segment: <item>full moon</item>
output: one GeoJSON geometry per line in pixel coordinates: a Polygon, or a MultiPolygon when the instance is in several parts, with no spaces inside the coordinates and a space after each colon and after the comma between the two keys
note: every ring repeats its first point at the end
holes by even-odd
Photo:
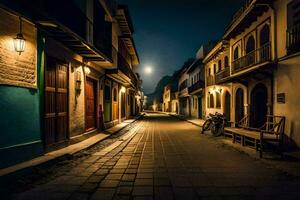
{"type": "Polygon", "coordinates": [[[153,71],[151,66],[146,66],[145,69],[145,73],[147,74],[151,74],[152,72],[153,71]]]}

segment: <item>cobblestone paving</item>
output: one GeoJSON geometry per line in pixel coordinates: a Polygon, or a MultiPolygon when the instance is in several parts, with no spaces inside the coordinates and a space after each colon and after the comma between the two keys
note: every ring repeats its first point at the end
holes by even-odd
{"type": "Polygon", "coordinates": [[[137,133],[104,156],[96,151],[89,157],[78,162],[59,176],[52,180],[25,192],[14,196],[15,199],[73,199],[78,200],[89,199],[93,200],[120,199],[156,199],[160,200],[177,199],[231,199],[278,199],[282,200],[291,199],[300,199],[300,179],[285,174],[275,169],[266,166],[259,161],[237,151],[223,147],[211,138],[199,134],[201,128],[165,115],[153,114],[147,114],[141,122],[130,130],[137,133]]]}

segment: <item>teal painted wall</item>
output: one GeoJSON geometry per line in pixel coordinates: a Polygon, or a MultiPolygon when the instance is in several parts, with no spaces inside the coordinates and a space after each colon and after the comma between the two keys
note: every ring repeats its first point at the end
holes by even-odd
{"type": "Polygon", "coordinates": [[[37,77],[38,89],[33,89],[4,85],[0,85],[0,168],[2,168],[27,160],[31,159],[43,154],[42,132],[41,121],[43,118],[43,106],[44,84],[44,50],[43,52],[44,44],[43,39],[40,33],[38,31],[37,44],[37,77]]]}
{"type": "Polygon", "coordinates": [[[0,133],[0,148],[7,147],[20,144],[41,140],[40,127],[39,99],[39,97],[37,90],[24,88],[20,88],[11,86],[0,86],[0,133]]]}

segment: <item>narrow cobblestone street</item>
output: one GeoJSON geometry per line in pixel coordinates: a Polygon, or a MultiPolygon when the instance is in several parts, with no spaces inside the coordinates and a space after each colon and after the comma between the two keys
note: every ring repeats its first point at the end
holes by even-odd
{"type": "Polygon", "coordinates": [[[94,153],[76,164],[57,177],[20,194],[14,195],[13,199],[89,199],[93,200],[112,199],[158,199],[162,200],[171,199],[262,199],[299,199],[300,178],[289,176],[275,169],[268,167],[258,160],[239,152],[221,145],[211,137],[200,135],[200,128],[191,124],[163,114],[148,113],[138,122],[131,129],[122,139],[109,146],[94,153]]]}

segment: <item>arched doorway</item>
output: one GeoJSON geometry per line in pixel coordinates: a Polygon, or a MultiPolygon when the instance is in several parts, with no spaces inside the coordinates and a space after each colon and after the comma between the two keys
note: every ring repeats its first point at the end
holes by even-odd
{"type": "Polygon", "coordinates": [[[261,51],[259,52],[260,58],[260,62],[266,61],[270,56],[270,48],[269,44],[270,40],[270,29],[268,25],[266,24],[260,31],[260,46],[261,51]]]}
{"type": "Polygon", "coordinates": [[[239,122],[244,116],[244,94],[242,89],[240,88],[236,91],[235,104],[235,122],[239,122]]]}
{"type": "Polygon", "coordinates": [[[255,40],[253,36],[251,35],[248,39],[246,45],[246,53],[247,57],[246,62],[247,60],[247,65],[250,65],[254,63],[255,61],[255,40]]]}
{"type": "Polygon", "coordinates": [[[225,101],[224,110],[224,114],[226,118],[226,120],[230,121],[231,111],[231,96],[229,92],[227,91],[226,90],[225,97],[225,101]]]}
{"type": "Polygon", "coordinates": [[[253,89],[251,93],[251,115],[250,113],[251,118],[250,123],[251,127],[258,128],[264,125],[265,121],[266,121],[267,109],[267,103],[268,93],[267,89],[265,85],[261,83],[258,83],[253,89]]]}

